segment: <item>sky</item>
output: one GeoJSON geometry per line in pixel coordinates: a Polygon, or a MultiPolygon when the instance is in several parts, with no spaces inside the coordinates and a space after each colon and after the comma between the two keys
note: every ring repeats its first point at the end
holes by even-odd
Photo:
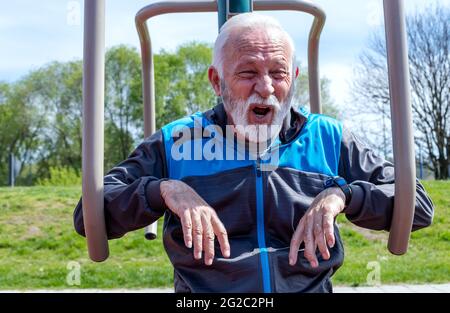
{"type": "MultiPolygon", "coordinates": [[[[0,81],[13,82],[29,72],[52,61],[68,61],[82,58],[83,38],[83,0],[18,0],[12,1],[0,0],[0,81]]],[[[367,44],[370,34],[383,29],[382,0],[312,0],[325,10],[328,17],[321,37],[319,63],[321,76],[331,80],[330,90],[331,95],[337,105],[342,106],[348,105],[350,97],[349,83],[352,78],[352,71],[358,60],[358,56],[367,44]]],[[[172,51],[179,45],[193,40],[213,43],[217,34],[217,13],[192,13],[190,14],[170,14],[152,18],[149,22],[149,29],[155,53],[163,49],[172,51]]],[[[139,42],[133,19],[140,8],[157,1],[129,0],[106,0],[106,48],[123,43],[139,48],[139,42]]],[[[313,19],[307,13],[289,12],[265,12],[260,13],[276,17],[293,38],[296,46],[297,59],[304,65],[308,64],[306,51],[309,29],[313,19]]],[[[407,15],[422,10],[429,5],[438,3],[450,7],[450,0],[404,0],[407,15]]]]}

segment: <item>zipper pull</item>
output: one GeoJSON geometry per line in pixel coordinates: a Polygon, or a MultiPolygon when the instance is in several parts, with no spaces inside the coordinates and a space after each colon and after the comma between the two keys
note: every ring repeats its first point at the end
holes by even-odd
{"type": "Polygon", "coordinates": [[[260,177],[261,177],[261,161],[259,157],[259,155],[256,161],[256,166],[257,176],[260,177]]]}

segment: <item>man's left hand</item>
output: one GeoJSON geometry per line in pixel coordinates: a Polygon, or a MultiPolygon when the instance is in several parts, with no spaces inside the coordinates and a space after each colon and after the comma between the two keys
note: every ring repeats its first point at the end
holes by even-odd
{"type": "Polygon", "coordinates": [[[298,250],[303,241],[305,244],[304,256],[310,263],[313,268],[318,267],[318,262],[315,251],[318,247],[322,256],[326,261],[331,257],[327,247],[331,248],[335,245],[334,226],[334,218],[345,208],[345,195],[341,189],[337,187],[332,187],[324,190],[317,195],[310,207],[301,219],[297,227],[291,240],[289,256],[289,264],[293,266],[297,263],[298,250]]]}

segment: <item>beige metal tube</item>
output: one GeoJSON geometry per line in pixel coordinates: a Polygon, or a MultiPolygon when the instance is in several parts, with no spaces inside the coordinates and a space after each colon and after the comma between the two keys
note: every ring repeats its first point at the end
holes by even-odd
{"type": "Polygon", "coordinates": [[[83,216],[89,254],[92,260],[98,262],[104,261],[108,257],[109,253],[104,216],[103,173],[104,137],[104,71],[105,21],[105,5],[104,0],[86,0],[84,14],[84,44],[83,67],[83,129],[82,152],[82,198],[83,216]]]}
{"type": "Polygon", "coordinates": [[[395,173],[395,191],[394,210],[391,225],[388,248],[391,253],[398,255],[404,254],[407,250],[414,215],[415,203],[416,179],[414,146],[412,126],[412,115],[410,101],[410,88],[405,19],[403,4],[403,0],[384,0],[384,8],[386,39],[386,43],[388,58],[392,132],[393,138],[395,173]]]}
{"type": "MultiPolygon", "coordinates": [[[[140,41],[141,48],[143,93],[144,107],[144,133],[146,137],[155,132],[155,101],[154,78],[153,53],[150,36],[146,22],[152,17],[159,15],[170,13],[195,12],[213,12],[217,11],[217,2],[213,0],[205,1],[168,1],[151,4],[141,9],[137,14],[135,18],[135,22],[140,41]]],[[[315,113],[321,113],[320,94],[320,82],[318,62],[318,56],[320,35],[324,25],[326,18],[324,11],[317,5],[310,2],[297,0],[276,0],[278,1],[255,0],[253,3],[254,10],[289,10],[305,12],[314,15],[314,20],[309,34],[308,51],[308,67],[310,99],[311,111],[315,113]]],[[[145,228],[145,234],[146,238],[151,239],[156,238],[156,222],[145,228]]]]}

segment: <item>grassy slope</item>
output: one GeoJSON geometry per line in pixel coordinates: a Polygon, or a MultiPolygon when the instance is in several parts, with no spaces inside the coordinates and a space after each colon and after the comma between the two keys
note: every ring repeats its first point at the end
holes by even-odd
{"type": "MultiPolygon", "coordinates": [[[[142,231],[133,232],[121,239],[110,242],[110,257],[106,262],[98,264],[90,261],[87,256],[85,240],[74,232],[72,225],[72,213],[80,194],[80,187],[17,187],[12,189],[0,187],[0,289],[51,288],[70,288],[66,281],[68,261],[78,261],[81,267],[81,288],[144,288],[171,285],[173,270],[162,246],[161,239],[150,243],[144,239],[142,231]]],[[[409,253],[401,257],[390,255],[386,248],[386,233],[361,231],[340,216],[339,220],[346,250],[346,258],[343,266],[334,277],[335,284],[362,285],[366,283],[366,278],[371,269],[367,269],[368,262],[378,261],[380,265],[382,283],[401,283],[450,282],[450,196],[450,181],[445,182],[424,182],[436,206],[434,225],[430,228],[413,233],[409,253]]]]}
{"type": "Polygon", "coordinates": [[[368,262],[378,261],[380,265],[380,273],[381,283],[403,283],[450,282],[450,274],[450,181],[425,181],[424,185],[435,205],[435,212],[434,221],[431,227],[412,233],[409,249],[405,256],[397,256],[390,254],[386,248],[387,244],[387,233],[361,230],[351,224],[341,215],[338,220],[341,226],[346,254],[344,265],[336,274],[334,278],[334,283],[339,284],[361,285],[366,283],[368,273],[372,270],[367,268],[368,262]]]}

